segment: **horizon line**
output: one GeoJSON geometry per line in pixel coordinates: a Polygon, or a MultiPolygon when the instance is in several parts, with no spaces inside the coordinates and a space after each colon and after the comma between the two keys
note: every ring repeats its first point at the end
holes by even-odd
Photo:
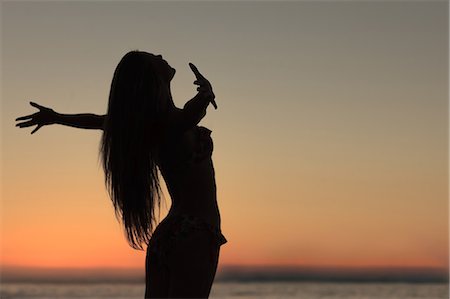
{"type": "MultiPolygon", "coordinates": [[[[272,282],[276,281],[317,282],[353,282],[357,283],[380,282],[431,283],[443,283],[449,281],[449,267],[401,267],[397,266],[385,267],[357,267],[295,266],[267,266],[223,265],[217,271],[216,280],[223,282],[272,282]]],[[[141,283],[145,281],[145,275],[143,269],[139,268],[111,267],[81,268],[70,268],[26,267],[3,267],[1,269],[0,281],[4,282],[19,283],[23,282],[40,283],[110,283],[114,282],[131,283],[141,283]]]]}
{"type": "MultiPolygon", "coordinates": [[[[450,270],[450,264],[445,266],[431,265],[380,265],[376,264],[354,265],[346,265],[332,264],[328,265],[318,264],[240,264],[231,263],[227,264],[223,264],[219,265],[219,268],[266,268],[297,269],[301,268],[308,269],[413,269],[445,269],[450,270]]],[[[112,269],[137,270],[141,270],[141,267],[119,266],[43,266],[39,265],[37,266],[33,266],[14,264],[7,264],[1,265],[0,263],[0,270],[5,269],[17,269],[21,268],[28,269],[36,269],[61,270],[65,269],[72,270],[89,270],[112,269]]]]}

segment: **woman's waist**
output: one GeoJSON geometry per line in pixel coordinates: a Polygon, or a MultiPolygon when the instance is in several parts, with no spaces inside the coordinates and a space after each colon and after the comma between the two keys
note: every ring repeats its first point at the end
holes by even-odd
{"type": "Polygon", "coordinates": [[[202,161],[198,163],[182,163],[176,166],[171,164],[174,162],[159,165],[159,168],[164,179],[168,184],[181,185],[191,185],[195,184],[204,186],[207,185],[215,184],[215,173],[211,158],[202,161]]]}
{"type": "Polygon", "coordinates": [[[171,207],[168,214],[164,220],[171,221],[182,218],[195,218],[207,224],[211,227],[216,228],[220,231],[220,226],[221,222],[219,208],[218,210],[217,204],[212,206],[210,205],[201,206],[197,205],[179,205],[172,203],[171,207]]]}
{"type": "Polygon", "coordinates": [[[217,194],[216,185],[214,181],[204,181],[203,183],[194,181],[186,182],[174,184],[166,183],[171,198],[172,204],[172,208],[180,209],[184,210],[188,212],[192,210],[214,211],[218,209],[217,204],[217,194]]]}

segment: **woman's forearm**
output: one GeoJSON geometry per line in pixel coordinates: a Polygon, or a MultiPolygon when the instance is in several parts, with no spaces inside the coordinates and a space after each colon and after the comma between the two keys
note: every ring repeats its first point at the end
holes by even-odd
{"type": "Polygon", "coordinates": [[[56,113],[55,119],[55,123],[68,126],[79,128],[88,129],[103,129],[104,122],[105,118],[105,115],[98,115],[89,113],[77,114],[66,114],[56,113]]]}
{"type": "Polygon", "coordinates": [[[183,112],[183,118],[184,126],[188,127],[197,125],[200,121],[206,114],[206,109],[210,102],[210,100],[202,94],[198,93],[195,97],[190,100],[184,105],[183,112]]]}

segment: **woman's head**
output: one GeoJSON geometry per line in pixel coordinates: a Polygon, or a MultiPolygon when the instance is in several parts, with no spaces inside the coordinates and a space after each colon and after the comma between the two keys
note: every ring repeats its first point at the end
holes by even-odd
{"type": "Polygon", "coordinates": [[[167,61],[162,58],[162,55],[156,55],[148,53],[145,53],[155,73],[159,74],[164,81],[168,83],[171,81],[175,74],[176,70],[170,66],[167,62],[167,61]]]}
{"type": "Polygon", "coordinates": [[[161,57],[145,52],[133,51],[126,54],[119,63],[116,69],[112,80],[107,113],[100,150],[105,176],[105,182],[115,209],[116,215],[123,223],[128,241],[133,248],[142,249],[142,243],[148,243],[157,220],[155,210],[160,208],[161,195],[157,165],[158,146],[164,121],[172,103],[170,96],[169,84],[175,72],[161,57]]]}
{"type": "Polygon", "coordinates": [[[147,113],[155,113],[154,117],[160,117],[162,112],[166,110],[168,105],[173,105],[170,95],[170,83],[175,73],[175,69],[170,66],[161,56],[139,51],[131,51],[124,55],[116,68],[111,86],[110,99],[111,106],[111,97],[120,100],[120,106],[144,105],[147,113]]]}
{"type": "Polygon", "coordinates": [[[169,65],[166,60],[163,59],[162,55],[156,55],[151,53],[135,50],[137,51],[131,51],[124,55],[119,65],[123,64],[127,65],[136,69],[141,66],[149,67],[146,71],[151,72],[160,77],[164,83],[170,83],[175,74],[176,70],[169,65]]]}

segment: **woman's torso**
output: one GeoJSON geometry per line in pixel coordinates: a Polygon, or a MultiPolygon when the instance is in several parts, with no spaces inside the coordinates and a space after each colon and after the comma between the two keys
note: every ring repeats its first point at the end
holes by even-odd
{"type": "Polygon", "coordinates": [[[172,200],[172,205],[168,214],[168,218],[178,215],[190,215],[199,217],[208,223],[216,227],[220,228],[220,215],[217,203],[216,192],[215,174],[212,159],[213,143],[210,136],[211,130],[200,126],[196,126],[183,133],[168,137],[160,148],[159,155],[159,167],[172,200]]]}

